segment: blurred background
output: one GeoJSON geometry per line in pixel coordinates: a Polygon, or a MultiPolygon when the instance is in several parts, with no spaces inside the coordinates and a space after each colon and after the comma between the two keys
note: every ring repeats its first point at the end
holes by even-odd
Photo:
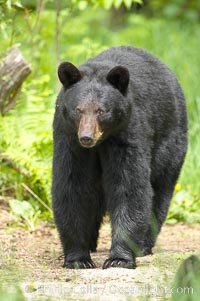
{"type": "MultiPolygon", "coordinates": [[[[23,0],[19,1],[9,0],[0,0],[0,74],[2,78],[1,69],[10,48],[16,45],[30,67],[32,71],[24,81],[15,101],[6,112],[2,109],[6,106],[7,99],[0,99],[2,115],[0,117],[0,203],[8,203],[13,213],[24,218],[25,226],[33,231],[39,219],[52,219],[51,204],[52,129],[52,123],[56,96],[60,87],[57,77],[57,67],[60,61],[69,61],[77,65],[107,48],[120,45],[131,45],[143,48],[158,57],[169,66],[179,79],[185,94],[189,116],[189,147],[185,163],[179,181],[175,187],[173,199],[168,216],[167,223],[175,223],[181,221],[191,223],[200,222],[200,162],[199,158],[200,148],[200,87],[199,83],[200,71],[200,2],[195,0],[176,0],[172,1],[162,0],[84,0],[80,1],[76,0],[23,0]]],[[[3,85],[0,80],[1,90],[3,85]]]]}

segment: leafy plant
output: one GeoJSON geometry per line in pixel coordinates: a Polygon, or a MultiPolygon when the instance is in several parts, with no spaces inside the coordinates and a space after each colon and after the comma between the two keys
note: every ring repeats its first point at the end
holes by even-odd
{"type": "Polygon", "coordinates": [[[183,189],[179,191],[175,191],[175,192],[168,216],[167,223],[173,224],[182,221],[184,221],[188,223],[199,223],[200,221],[200,216],[199,212],[200,204],[200,198],[197,193],[192,193],[191,191],[183,189]]]}
{"type": "Polygon", "coordinates": [[[23,7],[20,0],[0,0],[0,29],[4,37],[8,38],[10,33],[10,42],[12,42],[14,31],[14,27],[16,12],[19,11],[23,10],[23,7]],[[11,27],[11,31],[9,34],[10,28],[8,27],[11,27]]]}
{"type": "Polygon", "coordinates": [[[79,7],[79,9],[83,10],[87,8],[87,6],[92,4],[94,6],[99,6],[99,5],[105,8],[105,9],[109,9],[113,6],[117,9],[122,5],[124,4],[127,8],[130,8],[134,2],[135,3],[142,4],[143,2],[143,0],[80,0],[82,1],[76,0],[71,0],[71,4],[74,4],[79,7]]]}
{"type": "Polygon", "coordinates": [[[172,297],[171,301],[186,301],[188,300],[193,301],[197,301],[199,300],[200,288],[199,284],[200,282],[200,257],[197,255],[191,255],[191,256],[184,260],[179,267],[174,279],[173,284],[172,297]]]}
{"type": "MultiPolygon", "coordinates": [[[[11,199],[9,202],[10,207],[12,212],[15,216],[20,217],[22,218],[28,230],[33,231],[34,231],[37,223],[38,222],[41,211],[36,211],[32,205],[29,202],[25,201],[20,201],[15,199],[11,199]]],[[[19,222],[18,223],[19,225],[24,227],[24,224],[19,222]]]]}
{"type": "Polygon", "coordinates": [[[0,301],[14,301],[12,300],[19,301],[25,301],[25,297],[23,295],[22,290],[18,287],[20,286],[16,286],[10,285],[9,288],[7,284],[5,287],[5,284],[1,284],[0,287],[0,301]]]}

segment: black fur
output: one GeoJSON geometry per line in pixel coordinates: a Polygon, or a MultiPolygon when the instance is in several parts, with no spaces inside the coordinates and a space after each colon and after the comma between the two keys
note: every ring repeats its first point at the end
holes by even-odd
{"type": "Polygon", "coordinates": [[[115,267],[135,268],[135,256],[150,254],[155,243],[156,238],[166,217],[172,193],[183,163],[187,147],[187,120],[184,96],[177,80],[173,73],[159,60],[142,49],[124,46],[110,49],[89,60],[75,69],[70,64],[70,72],[59,73],[63,86],[58,96],[54,122],[54,148],[53,171],[53,207],[55,220],[60,236],[65,256],[65,261],[64,265],[68,268],[87,268],[94,267],[90,257],[90,250],[94,251],[96,247],[99,229],[103,216],[107,210],[111,218],[112,232],[112,244],[109,257],[104,264],[102,268],[115,267]],[[77,131],[81,113],[75,109],[79,106],[91,105],[93,101],[97,102],[99,107],[104,113],[97,117],[103,134],[95,146],[91,148],[84,148],[79,144],[77,131]]]}

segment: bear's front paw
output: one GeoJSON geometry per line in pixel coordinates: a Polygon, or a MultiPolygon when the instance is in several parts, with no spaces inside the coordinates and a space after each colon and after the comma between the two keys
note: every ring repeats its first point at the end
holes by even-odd
{"type": "Polygon", "coordinates": [[[105,269],[113,267],[123,268],[134,269],[136,268],[136,263],[134,261],[118,258],[114,258],[112,259],[108,259],[104,262],[103,267],[103,269],[105,269]]]}
{"type": "Polygon", "coordinates": [[[90,259],[82,259],[84,260],[66,261],[65,262],[63,266],[64,267],[68,269],[87,269],[96,268],[96,266],[94,262],[90,259]]]}

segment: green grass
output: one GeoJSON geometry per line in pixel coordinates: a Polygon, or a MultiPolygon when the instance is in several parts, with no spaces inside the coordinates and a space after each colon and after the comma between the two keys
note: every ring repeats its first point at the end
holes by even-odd
{"type": "MultiPolygon", "coordinates": [[[[200,131],[200,92],[199,88],[200,68],[200,58],[199,54],[200,44],[200,28],[199,24],[184,23],[158,19],[147,19],[139,15],[128,15],[124,26],[113,27],[109,25],[108,13],[101,10],[96,11],[88,10],[72,16],[68,11],[63,12],[61,16],[62,26],[60,38],[60,55],[61,61],[66,60],[78,64],[84,62],[88,57],[92,56],[106,48],[117,45],[131,45],[144,48],[164,61],[176,74],[183,88],[186,97],[189,119],[189,147],[186,160],[179,181],[183,195],[183,200],[190,198],[189,206],[183,207],[182,202],[174,202],[172,209],[177,212],[180,208],[191,211],[199,207],[200,193],[200,163],[199,159],[200,143],[199,135],[200,131]]],[[[26,83],[16,106],[6,117],[0,120],[0,130],[2,134],[0,138],[0,149],[4,150],[8,156],[30,170],[32,175],[28,182],[34,191],[48,203],[50,199],[51,168],[52,148],[52,120],[54,104],[59,85],[57,79],[56,71],[55,38],[55,11],[44,11],[40,25],[34,36],[31,35],[23,15],[17,17],[15,26],[14,43],[20,43],[22,52],[29,61],[32,57],[33,72],[26,83]]],[[[5,51],[10,42],[9,34],[1,40],[0,50],[5,51]]],[[[10,181],[20,185],[20,181],[14,177],[6,178],[3,185],[10,181]]],[[[188,221],[183,215],[174,217],[173,212],[170,219],[177,220],[182,219],[188,221]]],[[[35,15],[32,14],[29,21],[31,25],[35,23],[35,15]]],[[[25,198],[23,191],[20,198],[25,198]]]]}

